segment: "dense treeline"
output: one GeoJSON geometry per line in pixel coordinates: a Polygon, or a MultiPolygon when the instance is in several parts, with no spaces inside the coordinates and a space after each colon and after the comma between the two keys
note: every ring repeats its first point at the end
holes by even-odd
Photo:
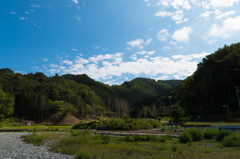
{"type": "Polygon", "coordinates": [[[172,102],[174,103],[180,100],[180,105],[186,110],[186,114],[193,117],[192,119],[196,118],[198,115],[202,115],[202,119],[207,121],[212,120],[220,120],[227,119],[227,109],[221,106],[224,105],[228,105],[230,112],[230,117],[235,118],[240,115],[239,108],[236,90],[235,87],[240,85],[240,43],[230,45],[222,47],[224,48],[219,48],[216,52],[205,57],[198,65],[196,72],[185,80],[178,86],[174,89],[170,91],[167,95],[163,96],[157,101],[158,105],[164,101],[169,105],[169,101],[168,96],[172,95],[172,102]]]}
{"type": "MultiPolygon", "coordinates": [[[[4,114],[0,104],[0,112],[1,118],[12,115],[18,118],[29,119],[37,121],[43,121],[51,115],[61,110],[63,116],[69,113],[79,118],[93,117],[102,115],[110,117],[117,116],[117,117],[129,114],[135,117],[143,115],[141,114],[143,107],[148,107],[148,109],[153,109],[154,101],[160,96],[166,93],[181,82],[180,80],[162,81],[157,81],[149,79],[138,78],[129,82],[126,82],[119,86],[109,86],[99,82],[95,81],[84,74],[82,75],[74,75],[68,74],[61,76],[57,74],[52,77],[47,77],[41,72],[25,74],[14,73],[11,69],[6,68],[4,69],[0,69],[0,96],[4,94],[4,99],[9,98],[9,101],[13,100],[12,106],[10,112],[4,114]]],[[[154,116],[150,112],[147,117],[154,116]]]]}

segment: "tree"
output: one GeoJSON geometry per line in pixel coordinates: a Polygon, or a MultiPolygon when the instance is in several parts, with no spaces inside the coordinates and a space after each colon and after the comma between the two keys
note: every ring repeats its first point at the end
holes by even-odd
{"type": "Polygon", "coordinates": [[[156,119],[158,114],[157,110],[155,105],[154,104],[152,111],[152,116],[156,119]]]}
{"type": "Polygon", "coordinates": [[[185,110],[179,105],[180,101],[176,103],[177,104],[172,105],[172,115],[174,119],[173,121],[176,122],[185,122],[185,118],[183,117],[185,113],[185,110]]]}
{"type": "Polygon", "coordinates": [[[13,99],[9,93],[5,93],[1,88],[0,90],[0,118],[2,118],[2,119],[6,117],[4,116],[8,116],[13,114],[14,112],[14,97],[13,99]]]}

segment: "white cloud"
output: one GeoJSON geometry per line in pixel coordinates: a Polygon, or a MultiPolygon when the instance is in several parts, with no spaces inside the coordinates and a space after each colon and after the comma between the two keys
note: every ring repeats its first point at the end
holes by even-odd
{"type": "Polygon", "coordinates": [[[46,58],[41,59],[46,62],[47,61],[49,60],[46,58]]]}
{"type": "Polygon", "coordinates": [[[101,47],[99,46],[94,46],[95,49],[99,49],[101,47]]]}
{"type": "Polygon", "coordinates": [[[197,18],[202,18],[200,17],[205,18],[207,19],[210,15],[211,14],[214,12],[207,11],[203,13],[197,18]]]}
{"type": "Polygon", "coordinates": [[[174,55],[170,58],[177,60],[175,59],[180,59],[184,56],[180,54],[178,55],[174,55]]]}
{"type": "Polygon", "coordinates": [[[85,7],[86,9],[86,5],[83,3],[82,4],[84,8],[85,7]]]}
{"type": "Polygon", "coordinates": [[[172,16],[174,14],[172,12],[160,11],[154,14],[156,16],[161,16],[163,19],[163,17],[172,16]]]}
{"type": "Polygon", "coordinates": [[[12,11],[11,10],[10,14],[15,15],[17,13],[12,11]]]}
{"type": "Polygon", "coordinates": [[[144,50],[140,52],[135,52],[142,55],[147,53],[148,52],[144,50]]]}
{"type": "Polygon", "coordinates": [[[65,60],[61,62],[68,65],[72,65],[74,63],[72,61],[65,59],[65,60]]]}
{"type": "Polygon", "coordinates": [[[239,0],[209,0],[210,3],[213,8],[219,8],[226,7],[224,8],[229,7],[230,7],[234,5],[234,3],[238,3],[239,0]]]}
{"type": "Polygon", "coordinates": [[[184,18],[183,11],[184,10],[178,10],[171,16],[172,20],[177,21],[178,21],[182,20],[183,16],[184,18]]]}
{"type": "Polygon", "coordinates": [[[76,19],[79,21],[81,21],[81,18],[79,16],[75,16],[75,20],[76,19]]]}
{"type": "MultiPolygon", "coordinates": [[[[133,48],[136,47],[139,49],[143,49],[144,48],[143,45],[147,46],[148,45],[151,43],[152,39],[150,38],[146,40],[146,41],[145,43],[143,39],[137,39],[126,43],[129,45],[133,48]]],[[[126,48],[129,50],[131,50],[131,48],[126,48]]]]}
{"type": "Polygon", "coordinates": [[[170,41],[170,44],[173,45],[177,45],[177,42],[170,41]]]}
{"type": "Polygon", "coordinates": [[[168,29],[163,29],[159,31],[157,35],[158,40],[162,41],[166,41],[169,39],[167,38],[171,36],[171,35],[168,31],[168,29]]]}
{"type": "Polygon", "coordinates": [[[224,12],[222,12],[218,9],[214,11],[215,15],[215,19],[219,19],[227,17],[235,14],[235,11],[230,11],[222,13],[224,12]]]}
{"type": "Polygon", "coordinates": [[[61,65],[55,65],[51,64],[51,69],[47,71],[53,74],[59,72],[62,74],[68,73],[75,74],[81,74],[85,73],[95,80],[103,80],[114,79],[114,77],[123,77],[126,73],[135,76],[139,76],[141,73],[147,76],[151,76],[156,79],[167,79],[170,75],[176,78],[185,78],[190,75],[195,71],[197,67],[197,63],[196,59],[203,58],[210,53],[203,52],[199,54],[181,55],[175,55],[170,58],[158,56],[150,59],[148,53],[152,54],[150,50],[150,52],[146,53],[144,58],[140,58],[138,59],[136,54],[131,55],[132,61],[123,61],[122,57],[123,53],[109,54],[94,56],[87,59],[82,58],[77,56],[74,62],[70,61],[66,59],[59,64],[61,65]],[[67,64],[63,66],[62,64],[67,64]],[[97,63],[101,61],[101,63],[97,63]]]}
{"type": "Polygon", "coordinates": [[[109,49],[106,47],[101,50],[106,51],[109,49]]]}
{"type": "Polygon", "coordinates": [[[170,77],[166,75],[162,75],[164,76],[161,76],[157,78],[154,79],[156,80],[166,80],[170,77]]]}
{"type": "Polygon", "coordinates": [[[178,46],[175,48],[181,49],[184,47],[182,46],[178,46]]]}
{"type": "Polygon", "coordinates": [[[54,64],[50,64],[51,67],[54,68],[58,68],[58,65],[54,64]]]}
{"type": "Polygon", "coordinates": [[[27,20],[29,18],[25,17],[20,17],[20,20],[27,20]]]}
{"type": "Polygon", "coordinates": [[[208,40],[208,44],[211,45],[217,42],[218,41],[214,39],[212,40],[208,40]]]}
{"type": "Polygon", "coordinates": [[[183,22],[186,22],[190,19],[186,18],[184,20],[176,21],[176,24],[179,24],[183,22]]]}
{"type": "Polygon", "coordinates": [[[74,2],[76,4],[80,3],[77,1],[79,0],[72,0],[72,2],[74,2]]]}
{"type": "Polygon", "coordinates": [[[191,27],[182,27],[184,28],[175,31],[172,37],[173,39],[179,42],[188,42],[189,40],[189,36],[192,31],[191,27]]]}
{"type": "Polygon", "coordinates": [[[151,55],[152,55],[157,51],[148,51],[142,50],[144,51],[137,52],[135,53],[142,55],[146,54],[151,55]]]}
{"type": "Polygon", "coordinates": [[[223,21],[223,25],[222,26],[218,26],[217,24],[212,25],[209,31],[208,32],[208,36],[211,37],[217,37],[226,38],[238,32],[240,32],[240,16],[238,16],[234,18],[229,18],[223,21]]]}
{"type": "Polygon", "coordinates": [[[40,6],[35,4],[29,6],[33,7],[40,8],[40,6]]]}
{"type": "Polygon", "coordinates": [[[72,48],[73,51],[78,51],[78,49],[72,48]]]}
{"type": "Polygon", "coordinates": [[[131,59],[136,60],[137,60],[137,58],[136,54],[134,54],[130,56],[131,59]]]}
{"type": "Polygon", "coordinates": [[[154,30],[154,27],[152,27],[148,29],[150,30],[148,31],[153,30],[154,30]]]}
{"type": "Polygon", "coordinates": [[[172,49],[172,48],[168,46],[164,46],[162,50],[164,51],[168,51],[172,49]]]}
{"type": "Polygon", "coordinates": [[[99,55],[95,57],[90,57],[89,60],[91,62],[98,63],[100,61],[106,60],[106,59],[110,60],[110,59],[115,61],[112,63],[117,64],[122,62],[122,57],[123,53],[117,53],[115,54],[111,54],[99,55]]]}
{"type": "Polygon", "coordinates": [[[189,0],[173,0],[171,3],[171,6],[172,4],[173,8],[180,9],[181,6],[182,8],[187,10],[191,8],[191,6],[188,1],[189,0]]]}
{"type": "Polygon", "coordinates": [[[145,46],[146,44],[146,46],[150,44],[152,40],[152,38],[149,38],[149,40],[148,38],[144,44],[145,46]]]}

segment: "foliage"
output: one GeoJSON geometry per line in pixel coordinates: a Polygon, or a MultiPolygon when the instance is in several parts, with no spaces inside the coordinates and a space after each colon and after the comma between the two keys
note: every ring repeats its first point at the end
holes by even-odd
{"type": "Polygon", "coordinates": [[[171,147],[174,152],[177,151],[178,147],[176,144],[173,144],[172,147],[171,147]]]}
{"type": "MultiPolygon", "coordinates": [[[[15,100],[14,109],[9,105],[10,111],[5,112],[5,116],[13,115],[15,117],[22,119],[38,121],[43,121],[53,114],[57,113],[58,111],[63,110],[63,118],[67,113],[83,119],[89,117],[93,118],[96,116],[121,117],[124,115],[129,115],[132,117],[136,117],[144,104],[145,105],[149,106],[153,105],[158,96],[162,95],[180,83],[182,80],[158,81],[142,78],[135,79],[129,82],[124,83],[119,86],[109,86],[99,82],[95,81],[87,76],[86,74],[76,75],[67,74],[62,76],[56,75],[52,77],[48,77],[41,72],[29,73],[24,75],[17,73],[7,68],[3,69],[0,69],[0,85],[2,85],[2,91],[0,88],[0,94],[3,94],[9,99],[13,98],[15,100]]],[[[3,114],[1,109],[0,107],[0,114],[3,114]]],[[[152,116],[150,113],[148,117],[152,116]]]]}
{"type": "Polygon", "coordinates": [[[208,130],[204,131],[203,135],[204,137],[204,139],[211,140],[209,139],[214,139],[217,135],[219,130],[215,129],[217,130],[213,129],[215,130],[208,130]]]}
{"type": "Polygon", "coordinates": [[[233,132],[234,131],[226,130],[220,130],[222,131],[218,131],[216,138],[217,143],[218,142],[223,142],[221,141],[225,138],[223,137],[227,137],[227,136],[232,134],[233,132]]]}
{"type": "Polygon", "coordinates": [[[13,114],[14,112],[14,97],[13,99],[9,93],[5,93],[1,88],[0,86],[0,118],[4,118],[5,116],[9,116],[13,114]]]}
{"type": "Polygon", "coordinates": [[[76,124],[75,123],[75,128],[80,129],[101,129],[101,127],[107,127],[108,130],[138,130],[147,129],[160,128],[162,124],[158,120],[146,119],[133,119],[126,117],[124,118],[126,119],[112,119],[106,118],[102,120],[98,119],[89,121],[81,121],[80,123],[76,124]]]}
{"type": "Polygon", "coordinates": [[[187,142],[191,143],[193,139],[192,138],[191,134],[187,131],[182,132],[179,136],[179,141],[182,143],[189,143],[187,142]]]}
{"type": "Polygon", "coordinates": [[[229,111],[232,112],[232,118],[236,118],[239,116],[239,112],[233,111],[238,109],[238,103],[235,86],[239,86],[240,76],[240,65],[239,61],[240,57],[240,43],[236,43],[229,46],[225,45],[224,47],[219,49],[213,53],[207,56],[198,64],[197,69],[194,73],[185,80],[178,86],[165,95],[158,99],[159,102],[163,101],[167,102],[169,95],[173,96],[173,103],[180,101],[180,105],[186,110],[186,116],[192,116],[192,120],[196,120],[198,115],[203,115],[202,119],[206,121],[226,120],[226,108],[222,108],[222,104],[231,106],[229,111]]]}
{"type": "Polygon", "coordinates": [[[198,128],[192,128],[185,130],[189,132],[191,136],[193,141],[201,141],[203,138],[203,130],[198,128]]]}
{"type": "Polygon", "coordinates": [[[240,145],[240,136],[235,133],[234,133],[232,134],[231,134],[223,138],[222,143],[224,147],[239,147],[240,145]]]}
{"type": "Polygon", "coordinates": [[[91,159],[91,155],[87,152],[83,151],[79,151],[75,156],[75,159],[91,159]]]}
{"type": "Polygon", "coordinates": [[[167,137],[169,136],[163,135],[158,137],[154,135],[144,135],[146,136],[140,135],[128,135],[119,139],[120,141],[131,142],[140,142],[147,141],[158,142],[165,143],[167,141],[167,137]]]}

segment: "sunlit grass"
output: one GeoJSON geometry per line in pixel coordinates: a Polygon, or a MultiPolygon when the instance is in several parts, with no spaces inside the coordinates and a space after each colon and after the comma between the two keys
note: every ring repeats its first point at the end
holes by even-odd
{"type": "MultiPolygon", "coordinates": [[[[50,150],[55,152],[67,154],[77,154],[77,158],[81,158],[81,156],[84,156],[92,158],[104,158],[108,159],[117,158],[168,158],[230,158],[236,158],[236,156],[240,156],[240,152],[238,148],[227,148],[222,146],[222,144],[213,140],[203,140],[186,144],[180,143],[178,139],[173,139],[169,138],[166,142],[161,142],[161,140],[157,140],[154,138],[148,138],[148,140],[141,140],[128,141],[129,138],[125,137],[118,137],[95,135],[87,131],[81,132],[72,131],[72,133],[43,133],[39,134],[31,135],[30,134],[31,138],[36,138],[36,141],[41,140],[38,138],[42,138],[42,143],[43,143],[49,140],[54,141],[50,146],[50,150]]],[[[34,139],[27,141],[33,143],[34,139]]]]}

